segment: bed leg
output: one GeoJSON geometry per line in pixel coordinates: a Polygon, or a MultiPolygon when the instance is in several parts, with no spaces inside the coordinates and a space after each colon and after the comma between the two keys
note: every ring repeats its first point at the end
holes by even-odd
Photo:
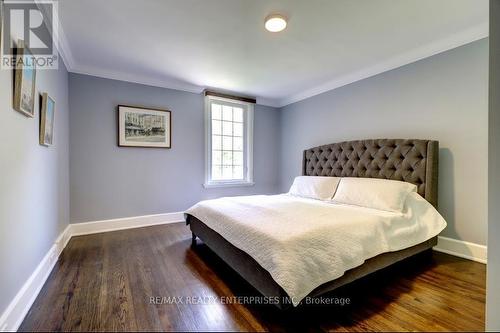
{"type": "Polygon", "coordinates": [[[195,247],[197,244],[197,240],[196,242],[197,237],[193,232],[192,234],[192,238],[191,247],[195,247]]]}

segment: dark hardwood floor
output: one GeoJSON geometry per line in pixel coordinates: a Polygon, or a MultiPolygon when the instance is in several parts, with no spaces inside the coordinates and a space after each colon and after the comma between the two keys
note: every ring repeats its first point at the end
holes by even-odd
{"type": "Polygon", "coordinates": [[[307,306],[283,312],[269,305],[221,304],[221,300],[202,304],[190,304],[213,297],[258,296],[257,292],[244,281],[205,246],[200,244],[194,251],[190,248],[191,234],[184,224],[166,225],[76,237],[70,241],[20,328],[21,331],[120,331],[124,330],[183,331],[207,330],[280,331],[440,331],[484,331],[485,281],[485,265],[439,253],[416,257],[360,280],[328,295],[331,299],[350,298],[350,305],[307,306]],[[159,301],[173,301],[172,297],[181,297],[170,304],[152,304],[150,297],[160,297],[159,301]]]}

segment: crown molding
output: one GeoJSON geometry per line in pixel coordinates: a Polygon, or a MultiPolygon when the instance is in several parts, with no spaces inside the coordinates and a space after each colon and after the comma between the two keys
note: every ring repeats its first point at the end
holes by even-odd
{"type": "Polygon", "coordinates": [[[279,108],[281,107],[279,99],[267,98],[261,97],[257,97],[257,103],[255,104],[260,105],[267,106],[275,108],[279,108]]]}
{"type": "MultiPolygon", "coordinates": [[[[157,80],[137,75],[122,72],[105,70],[91,67],[75,66],[71,67],[67,66],[68,72],[101,78],[121,81],[155,87],[170,89],[191,93],[200,94],[208,88],[204,86],[198,86],[193,84],[173,81],[168,79],[161,80],[157,80]]],[[[256,104],[278,108],[280,106],[277,99],[273,99],[258,97],[255,99],[257,100],[256,104]]]]}
{"type": "Polygon", "coordinates": [[[55,11],[55,16],[48,15],[45,5],[44,7],[43,5],[48,2],[45,0],[35,0],[35,3],[39,10],[45,14],[45,17],[54,17],[57,19],[54,22],[55,29],[53,29],[52,22],[44,22],[45,26],[52,35],[57,51],[68,71],[73,67],[75,62],[65,34],[62,25],[60,21],[59,8],[58,9],[59,3],[55,1],[51,3],[54,7],[55,11]]]}
{"type": "Polygon", "coordinates": [[[59,54],[66,67],[69,72],[71,68],[74,68],[75,61],[68,42],[67,38],[65,34],[58,16],[58,28],[55,34],[57,49],[58,47],[59,54]]]}
{"type": "Polygon", "coordinates": [[[279,107],[283,107],[288,105],[320,94],[367,78],[432,56],[458,47],[484,38],[488,37],[489,33],[488,21],[455,34],[448,37],[419,47],[392,57],[385,61],[342,76],[323,84],[289,96],[279,101],[279,107]]]}
{"type": "MultiPolygon", "coordinates": [[[[447,37],[421,46],[390,58],[385,61],[339,77],[320,85],[311,88],[299,93],[290,95],[284,98],[266,98],[257,96],[257,104],[277,108],[281,108],[291,104],[352,83],[377,75],[464,45],[490,36],[488,22],[484,22],[480,24],[447,37]]],[[[160,80],[124,72],[112,71],[90,66],[83,66],[75,61],[62,25],[58,20],[58,27],[55,35],[59,52],[68,72],[134,83],[156,87],[178,90],[193,93],[200,94],[209,87],[178,81],[167,78],[160,80]]],[[[39,3],[44,0],[34,0],[39,3]]]]}
{"type": "Polygon", "coordinates": [[[187,83],[177,82],[167,78],[163,80],[152,79],[148,77],[123,72],[107,70],[88,66],[81,66],[77,65],[67,69],[72,73],[92,76],[101,78],[121,81],[156,87],[176,90],[193,93],[200,94],[205,90],[205,87],[187,83]]]}

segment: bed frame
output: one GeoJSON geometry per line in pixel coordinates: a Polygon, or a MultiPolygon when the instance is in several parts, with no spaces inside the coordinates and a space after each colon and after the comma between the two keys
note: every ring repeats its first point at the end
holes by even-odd
{"type": "MultiPolygon", "coordinates": [[[[438,199],[437,191],[438,183],[438,167],[439,145],[438,141],[410,139],[374,139],[366,140],[350,141],[325,145],[305,150],[303,154],[302,175],[311,176],[364,177],[405,181],[417,185],[419,193],[437,209],[438,199]]],[[[231,244],[220,235],[194,216],[188,215],[186,221],[192,232],[192,243],[195,247],[197,236],[214,252],[263,295],[269,297],[279,297],[278,308],[285,308],[290,306],[290,302],[286,293],[273,279],[269,273],[263,268],[248,254],[231,244]]],[[[347,271],[342,277],[328,282],[316,288],[308,296],[315,297],[335,289],[362,277],[407,258],[430,249],[437,244],[437,236],[415,246],[398,251],[381,254],[365,261],[362,265],[347,271]]]]}

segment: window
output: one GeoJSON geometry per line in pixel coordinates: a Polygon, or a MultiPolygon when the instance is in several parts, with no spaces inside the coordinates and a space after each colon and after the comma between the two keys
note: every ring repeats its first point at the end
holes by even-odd
{"type": "Polygon", "coordinates": [[[205,96],[206,109],[205,114],[206,124],[206,168],[205,187],[244,186],[253,185],[252,159],[253,151],[253,104],[230,99],[212,96],[205,96]]]}

